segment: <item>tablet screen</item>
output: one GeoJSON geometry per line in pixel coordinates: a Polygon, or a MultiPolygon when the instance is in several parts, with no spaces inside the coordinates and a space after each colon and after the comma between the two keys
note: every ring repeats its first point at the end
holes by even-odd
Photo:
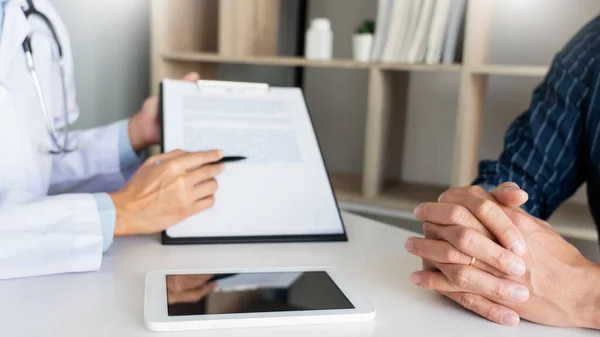
{"type": "Polygon", "coordinates": [[[222,274],[166,275],[168,315],[173,316],[206,315],[269,312],[319,310],[354,309],[353,305],[326,272],[322,271],[305,272],[244,273],[232,274],[222,274]]]}

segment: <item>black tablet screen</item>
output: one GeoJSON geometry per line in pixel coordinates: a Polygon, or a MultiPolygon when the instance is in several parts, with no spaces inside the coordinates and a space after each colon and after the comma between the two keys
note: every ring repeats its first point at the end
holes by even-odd
{"type": "Polygon", "coordinates": [[[168,316],[175,316],[269,312],[344,309],[355,308],[326,272],[318,271],[306,272],[245,273],[205,275],[201,274],[189,275],[166,275],[167,281],[168,316]]]}

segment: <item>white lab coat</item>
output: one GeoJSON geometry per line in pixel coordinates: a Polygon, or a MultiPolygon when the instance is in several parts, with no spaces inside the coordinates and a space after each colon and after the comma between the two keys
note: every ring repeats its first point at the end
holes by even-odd
{"type": "MultiPolygon", "coordinates": [[[[74,133],[69,136],[83,147],[78,151],[58,156],[41,153],[40,144],[51,145],[42,111],[35,94],[33,83],[27,69],[21,43],[29,32],[36,31],[32,39],[35,60],[45,98],[57,125],[64,123],[59,69],[52,53],[53,40],[43,36],[49,31],[37,18],[26,19],[21,7],[26,7],[26,0],[10,0],[6,9],[0,47],[0,279],[23,277],[58,273],[91,271],[99,269],[102,257],[103,239],[99,214],[92,192],[109,192],[117,189],[125,183],[119,167],[118,140],[118,124],[74,133]]],[[[35,0],[35,6],[50,18],[60,38],[64,51],[67,73],[67,105],[72,123],[79,114],[76,98],[71,47],[66,30],[49,0],[35,0]]]]}

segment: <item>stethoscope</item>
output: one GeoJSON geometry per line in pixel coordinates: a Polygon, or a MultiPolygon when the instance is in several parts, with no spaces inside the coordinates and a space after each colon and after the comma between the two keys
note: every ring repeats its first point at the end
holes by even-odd
{"type": "Polygon", "coordinates": [[[62,131],[64,135],[62,143],[60,141],[42,91],[40,82],[33,58],[33,53],[31,41],[31,34],[27,36],[22,44],[22,47],[26,57],[26,64],[34,85],[39,104],[44,115],[47,128],[54,148],[48,148],[44,146],[40,147],[41,152],[48,154],[56,155],[76,151],[78,147],[68,148],[69,124],[69,117],[67,105],[67,94],[65,78],[65,68],[63,56],[63,49],[55,29],[53,25],[47,16],[37,10],[33,3],[33,0],[27,0],[28,9],[23,9],[26,18],[32,16],[36,16],[42,20],[49,29],[52,36],[57,46],[59,61],[64,111],[65,125],[62,131]]]}

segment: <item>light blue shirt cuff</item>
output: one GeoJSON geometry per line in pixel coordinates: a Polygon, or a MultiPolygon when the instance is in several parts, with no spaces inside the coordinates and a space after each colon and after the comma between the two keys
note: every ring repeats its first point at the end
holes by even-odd
{"type": "Polygon", "coordinates": [[[106,252],[113,242],[115,226],[116,222],[116,210],[111,198],[108,194],[104,193],[96,193],[91,195],[95,198],[95,201],[98,209],[102,231],[103,239],[103,252],[106,252]]]}
{"type": "Polygon", "coordinates": [[[121,122],[118,133],[119,164],[122,171],[129,169],[134,166],[139,166],[142,162],[141,158],[137,154],[132,147],[129,136],[128,131],[128,120],[126,120],[121,122]]]}

